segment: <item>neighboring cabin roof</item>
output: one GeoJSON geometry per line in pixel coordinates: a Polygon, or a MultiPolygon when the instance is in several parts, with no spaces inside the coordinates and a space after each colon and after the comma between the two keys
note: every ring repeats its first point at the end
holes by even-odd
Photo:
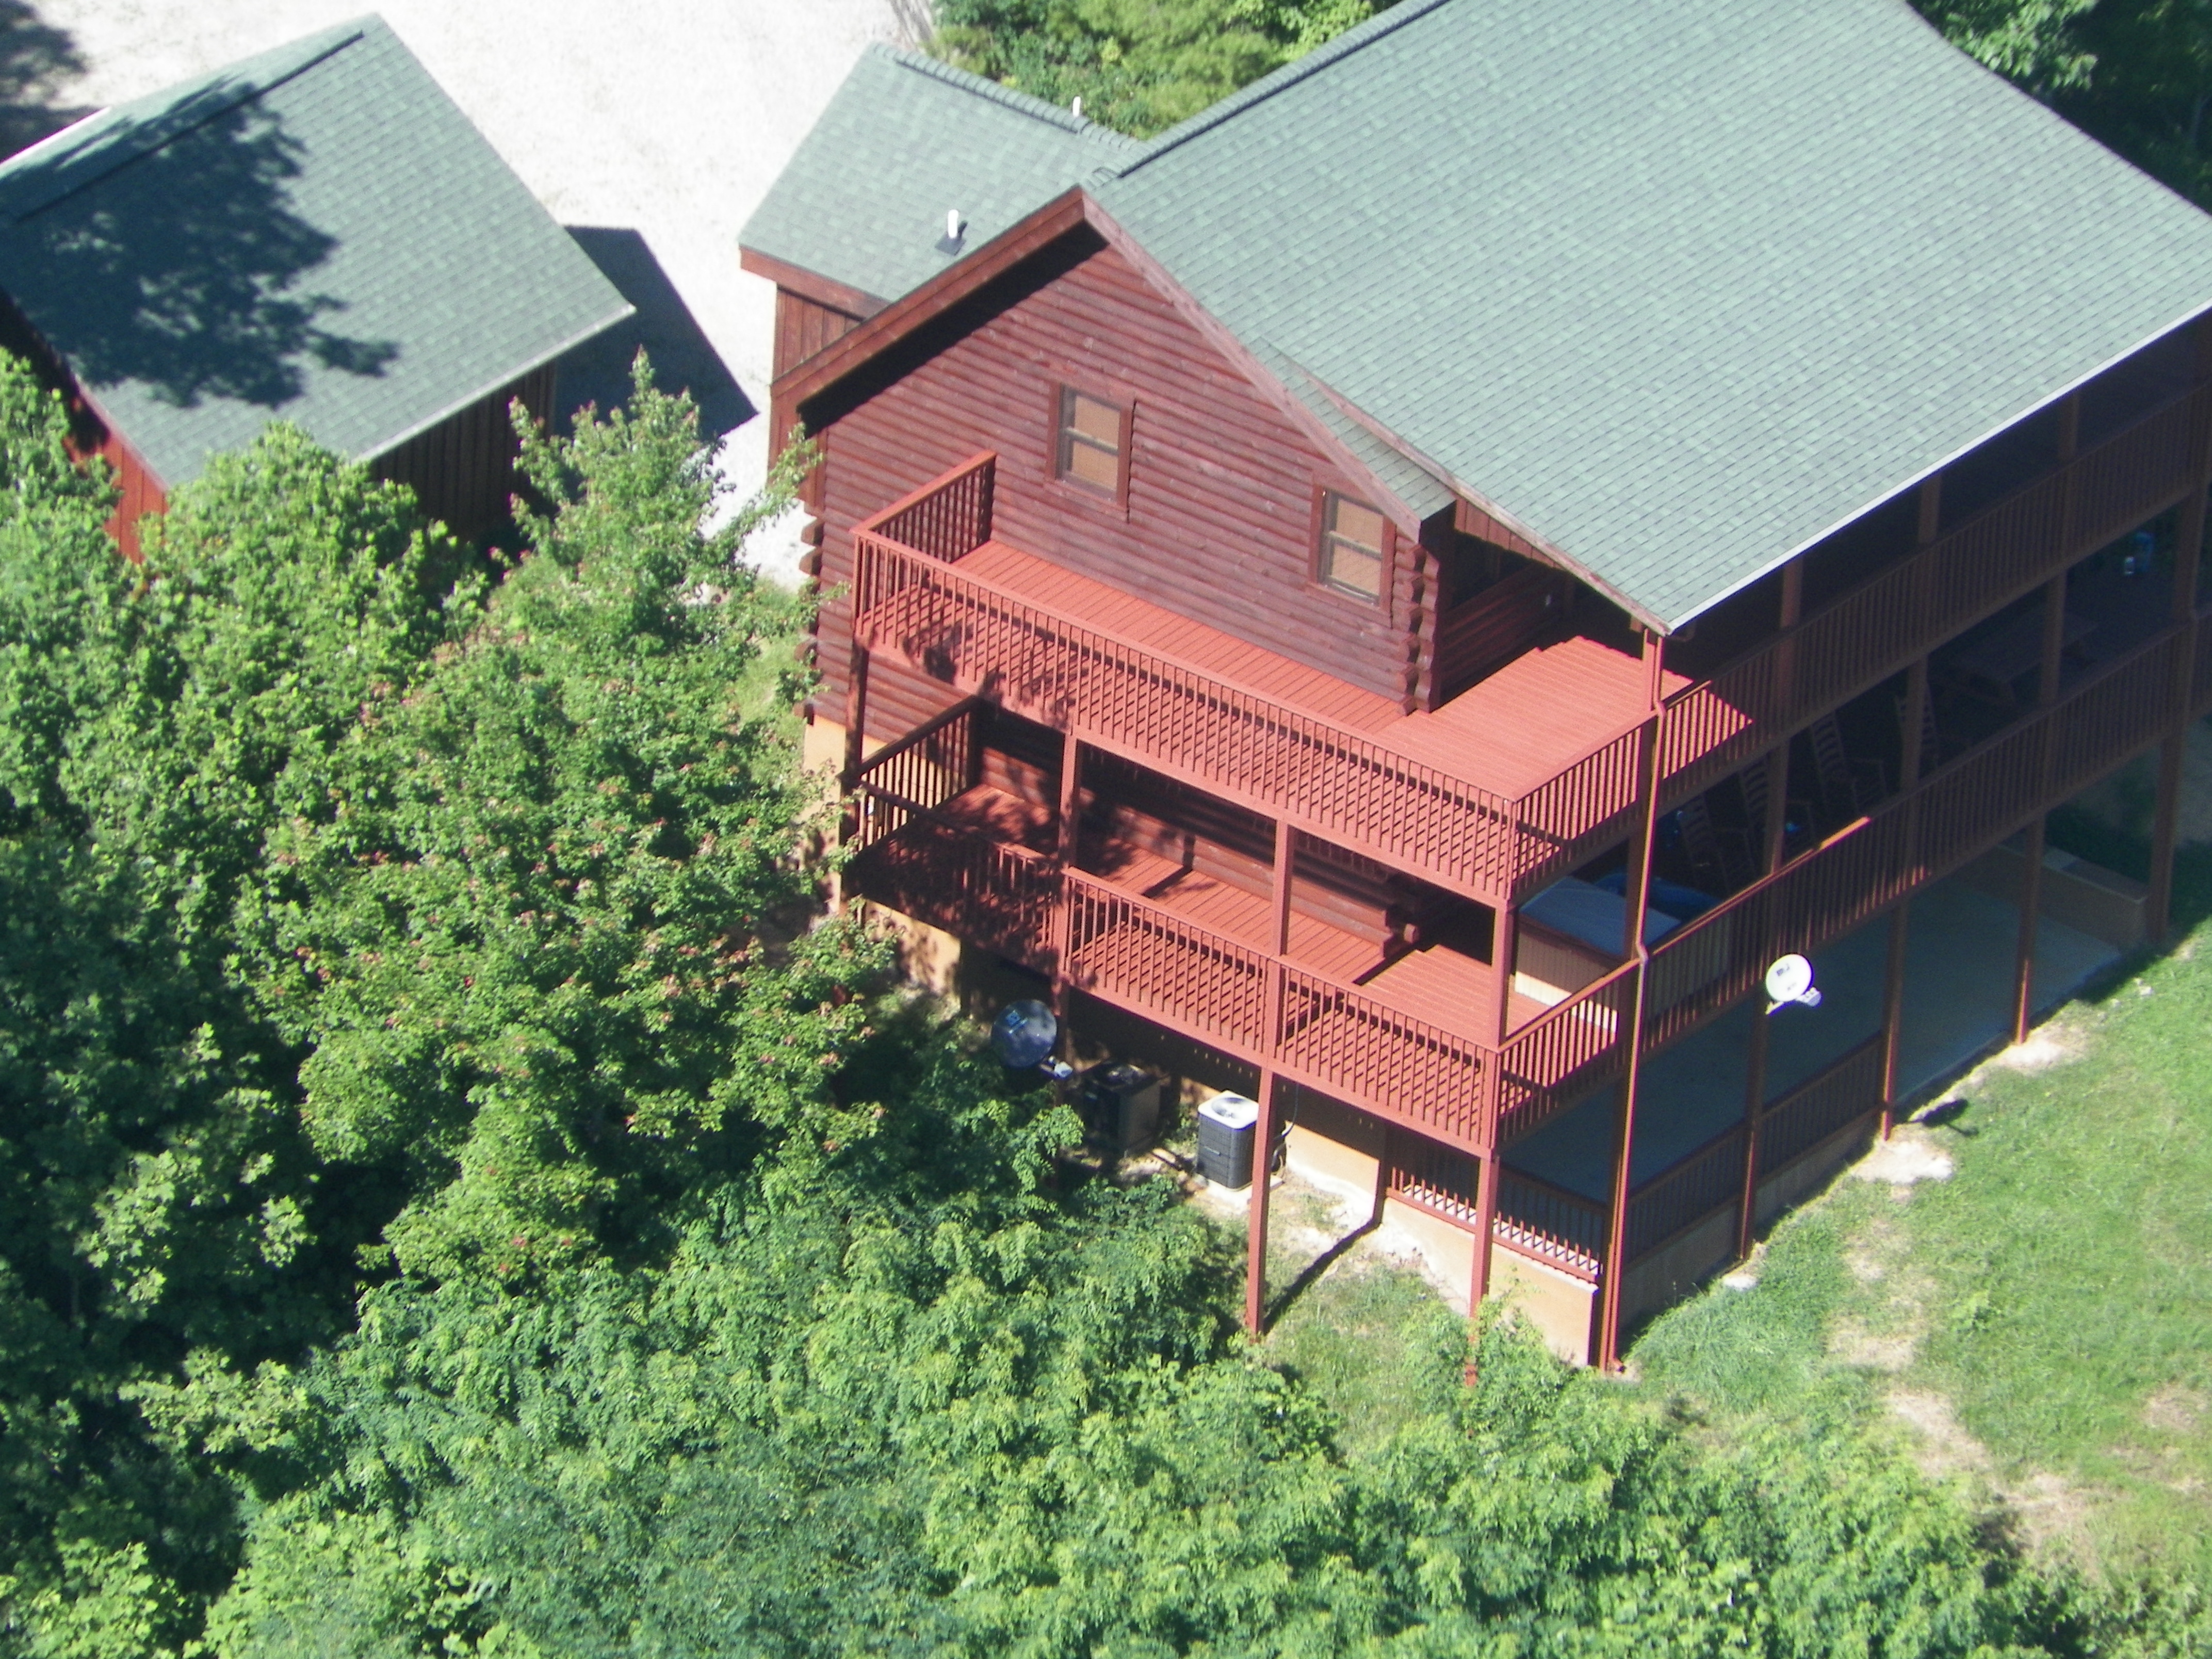
{"type": "MultiPolygon", "coordinates": [[[[1899,0],[1404,0],[1401,5],[1089,176],[1085,186],[1121,228],[1264,362],[1291,360],[1291,390],[1317,409],[1306,380],[1389,434],[1413,460],[1519,521],[1650,621],[1677,627],[1837,526],[2212,304],[2212,221],[1948,46],[1899,0]]],[[[833,157],[814,161],[821,210],[839,215],[833,157]]]]}
{"type": "Polygon", "coordinates": [[[1052,105],[931,59],[877,45],[868,48],[742,230],[744,246],[888,301],[915,288],[1108,162],[1138,155],[1137,142],[1052,105]],[[946,214],[958,210],[969,227],[957,247],[942,246],[946,214]]]}
{"type": "Polygon", "coordinates": [[[212,453],[244,445],[273,418],[294,420],[326,447],[358,459],[379,455],[629,314],[630,308],[380,18],[369,16],[91,117],[0,165],[0,287],[16,302],[108,419],[170,488],[196,476],[212,453]]]}

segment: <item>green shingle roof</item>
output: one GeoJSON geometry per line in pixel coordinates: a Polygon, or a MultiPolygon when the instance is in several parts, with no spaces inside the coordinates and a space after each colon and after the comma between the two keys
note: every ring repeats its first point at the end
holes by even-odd
{"type": "Polygon", "coordinates": [[[272,417],[295,420],[325,446],[357,459],[375,456],[629,314],[624,302],[380,19],[370,16],[88,118],[0,165],[0,285],[65,360],[78,380],[169,487],[194,477],[211,453],[247,443],[272,417]]]}
{"type": "MultiPolygon", "coordinates": [[[[1304,377],[1393,436],[1409,455],[1531,528],[1651,621],[1678,626],[1840,524],[2212,304],[2212,220],[1955,51],[1899,0],[1407,0],[1394,9],[1090,175],[1085,185],[1112,216],[1261,359],[1295,366],[1285,384],[1319,412],[1304,377]]],[[[836,215],[834,162],[816,160],[817,199],[836,215]]]]}
{"type": "Polygon", "coordinates": [[[745,247],[829,277],[886,302],[914,289],[1103,166],[1139,154],[1136,142],[1061,108],[923,57],[872,45],[866,51],[742,230],[745,247]],[[944,243],[946,215],[959,211],[968,228],[957,247],[944,243]]]}

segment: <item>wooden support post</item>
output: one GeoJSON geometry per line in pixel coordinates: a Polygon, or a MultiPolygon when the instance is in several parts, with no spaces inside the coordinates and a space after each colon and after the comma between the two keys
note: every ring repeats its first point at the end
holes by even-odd
{"type": "Polygon", "coordinates": [[[1923,479],[1918,491],[1916,541],[1918,545],[1924,547],[1935,542],[1940,534],[1942,483],[1942,474],[1939,471],[1923,479]]]}
{"type": "MultiPolygon", "coordinates": [[[[2171,928],[2174,865],[2178,847],[2179,805],[2186,750],[2185,690],[2181,699],[2185,712],[2160,744],[2148,888],[2145,910],[2146,932],[2152,945],[2164,945],[2171,928]]],[[[2183,656],[2179,672],[2185,687],[2194,653],[2183,656]]]]}
{"type": "Polygon", "coordinates": [[[1790,741],[1787,737],[1767,756],[1768,811],[1760,874],[1770,874],[1780,868],[1786,854],[1786,843],[1790,741]]]}
{"type": "MultiPolygon", "coordinates": [[[[1073,868],[1079,860],[1080,849],[1080,787],[1083,749],[1073,728],[1064,734],[1058,791],[1055,850],[1058,870],[1064,872],[1073,868]]],[[[1065,1024],[1069,1008],[1068,960],[1073,950],[1072,925],[1073,898],[1066,882],[1057,884],[1059,895],[1053,927],[1054,945],[1051,997],[1053,1010],[1065,1024]]]]}
{"type": "Polygon", "coordinates": [[[1618,1364],[1622,1277],[1626,1269],[1627,1209],[1631,1188],[1634,1125],[1650,972],[1649,952],[1642,939],[1648,903],[1648,868],[1656,827],[1659,785],[1658,716],[1656,712],[1643,726],[1639,744],[1638,798],[1642,805],[1638,831],[1632,841],[1624,928],[1627,953],[1637,961],[1626,1073],[1622,1083],[1607,1243],[1599,1300],[1595,1361],[1601,1370],[1618,1364]]]}
{"type": "Polygon", "coordinates": [[[2042,646],[2038,685],[2038,707],[2047,707],[2057,700],[2060,688],[2067,581],[2063,571],[2046,584],[2045,590],[2042,646]]]}
{"type": "Polygon", "coordinates": [[[1747,1067],[1744,1115],[1746,1135],[1736,1253],[1739,1261],[1750,1256],[1754,1237],[1759,1136],[1764,1117],[1771,1019],[1764,1013],[1761,994],[1754,993],[1751,1006],[1759,1012],[1753,1025],[1747,1067]]]}
{"type": "Polygon", "coordinates": [[[1900,899],[1891,913],[1885,972],[1885,988],[1881,1033],[1882,1045],[1881,1137],[1887,1140],[1893,1129],[1904,1002],[1904,988],[1909,929],[1910,897],[1900,899]]]}
{"type": "Polygon", "coordinates": [[[1378,1150],[1370,1221],[1370,1225],[1379,1225],[1382,1220],[1389,1194],[1392,1164],[1392,1126],[1386,1121],[1381,1121],[1381,1139],[1378,1150]]]}
{"type": "Polygon", "coordinates": [[[1492,951],[1494,981],[1494,1025],[1497,1048],[1502,1050],[1510,1035],[1512,985],[1516,950],[1518,908],[1509,902],[1496,911],[1493,925],[1492,951]]]}
{"type": "Polygon", "coordinates": [[[1073,868],[1079,856],[1082,745],[1073,730],[1064,735],[1057,800],[1056,854],[1061,868],[1073,868]]]}
{"type": "Polygon", "coordinates": [[[1254,1164],[1248,1212],[1248,1278],[1245,1325],[1255,1338],[1263,1335],[1266,1305],[1266,1265],[1271,1165],[1276,1112],[1277,1077],[1271,1067],[1262,1067],[1258,1089],[1259,1112],[1255,1133],[1254,1164]]]}
{"type": "Polygon", "coordinates": [[[1272,952],[1279,958],[1288,955],[1297,831],[1287,819],[1278,819],[1275,827],[1272,896],[1273,903],[1272,952]]]}
{"type": "Polygon", "coordinates": [[[1497,1200],[1498,1154],[1494,1147],[1490,1152],[1479,1158],[1475,1232],[1469,1318],[1479,1317],[1480,1305],[1488,1294],[1497,1200]]]}
{"type": "Polygon", "coordinates": [[[1929,695],[1929,657],[1917,658],[1908,670],[1905,702],[1901,714],[1899,793],[1911,791],[1918,782],[1923,756],[1929,695]]]}
{"type": "Polygon", "coordinates": [[[2175,659],[2169,726],[2160,749],[2146,919],[2147,932],[2153,945],[2163,945],[2170,931],[2174,861],[2178,843],[2179,793],[2185,765],[2198,635],[2203,625],[2196,619],[2197,589],[2206,522],[2207,498],[2205,480],[2198,478],[2185,502],[2178,530],[2170,605],[2171,619],[2184,627],[2175,659]]]}
{"type": "Polygon", "coordinates": [[[848,790],[854,787],[865,757],[865,738],[870,654],[855,635],[850,649],[845,713],[845,746],[842,786],[848,790]]]}
{"type": "Polygon", "coordinates": [[[2039,814],[2027,830],[2020,900],[2020,916],[2011,1040],[2016,1044],[2026,1041],[2033,1013],[2033,966],[2045,841],[2046,815],[2039,814]]]}

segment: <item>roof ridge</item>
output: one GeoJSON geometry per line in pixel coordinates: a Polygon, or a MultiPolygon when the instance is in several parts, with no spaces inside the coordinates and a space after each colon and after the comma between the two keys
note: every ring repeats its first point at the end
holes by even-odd
{"type": "Polygon", "coordinates": [[[924,76],[1079,137],[1129,149],[1141,149],[1141,142],[1052,103],[920,52],[875,41],[865,48],[866,53],[924,76]]]}
{"type": "Polygon", "coordinates": [[[1108,163],[1095,176],[1127,177],[1151,161],[1215,128],[1255,105],[1322,70],[1380,39],[1449,4],[1454,0],[1398,0],[1396,3],[1333,40],[1213,104],[1146,143],[1139,154],[1120,164],[1108,163]]]}
{"type": "Polygon", "coordinates": [[[234,108],[265,94],[377,31],[392,33],[380,15],[369,13],[95,112],[0,164],[0,196],[10,175],[23,178],[29,186],[3,209],[9,222],[21,223],[148,155],[151,155],[234,108]],[[46,191],[36,189],[33,161],[45,174],[46,191]],[[257,64],[267,65],[260,74],[243,73],[257,64]],[[76,133],[73,146],[59,142],[76,133]]]}

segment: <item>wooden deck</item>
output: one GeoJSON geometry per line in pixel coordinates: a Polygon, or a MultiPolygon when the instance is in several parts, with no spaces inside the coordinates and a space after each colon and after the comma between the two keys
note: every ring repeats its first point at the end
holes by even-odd
{"type": "MultiPolygon", "coordinates": [[[[1646,715],[1646,670],[1641,659],[1595,639],[1573,635],[1525,653],[1435,711],[1406,714],[1395,702],[994,539],[954,562],[957,570],[1149,651],[1171,657],[1232,685],[1370,736],[1395,751],[1493,793],[1511,799],[1536,789],[1594,749],[1635,727],[1646,715]]],[[[1669,695],[1690,684],[1680,675],[1668,675],[1665,689],[1669,695]]]]}
{"type": "MultiPolygon", "coordinates": [[[[1489,1025],[1497,990],[1492,964],[1444,945],[1429,945],[1388,957],[1375,942],[1294,909],[1290,919],[1288,961],[1342,984],[1358,986],[1383,1003],[1440,1028],[1485,1042],[1495,1040],[1489,1025]]],[[[1125,842],[1086,842],[1079,867],[1142,899],[1261,953],[1270,951],[1273,908],[1267,897],[1125,842]]],[[[1049,818],[1042,808],[980,785],[937,809],[944,822],[1002,843],[1042,850],[1049,840],[1049,818]]],[[[1511,999],[1510,1030],[1545,1012],[1547,1005],[1516,993],[1511,999]]]]}

